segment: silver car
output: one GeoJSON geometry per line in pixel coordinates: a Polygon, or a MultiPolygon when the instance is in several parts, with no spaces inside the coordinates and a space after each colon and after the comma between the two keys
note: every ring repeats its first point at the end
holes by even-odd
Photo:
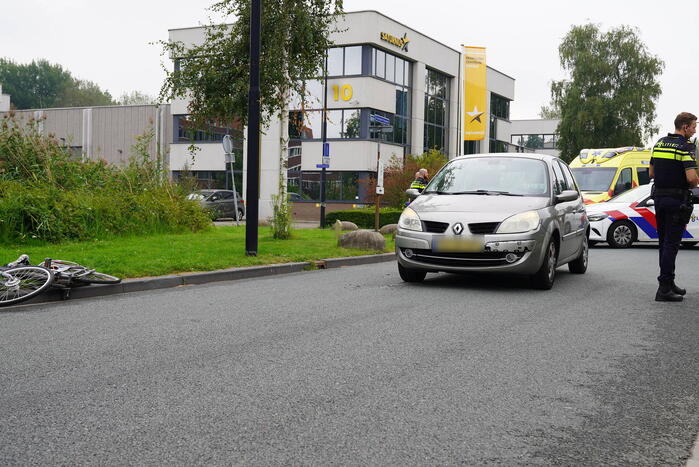
{"type": "Polygon", "coordinates": [[[440,170],[420,195],[415,189],[406,191],[413,200],[400,217],[395,243],[400,277],[407,282],[421,282],[428,272],[487,272],[530,275],[534,288],[550,289],[555,281],[556,268],[567,263],[572,273],[584,274],[588,265],[588,248],[589,224],[581,195],[569,167],[557,157],[541,154],[500,153],[463,156],[453,159],[440,170]]]}

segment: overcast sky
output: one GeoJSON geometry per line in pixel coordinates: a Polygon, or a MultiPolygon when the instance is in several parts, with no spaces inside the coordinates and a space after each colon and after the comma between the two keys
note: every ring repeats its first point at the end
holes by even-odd
{"type": "MultiPolygon", "coordinates": [[[[512,119],[537,118],[540,106],[549,102],[549,82],[564,76],[559,64],[557,46],[571,26],[591,22],[600,24],[604,30],[624,24],[637,27],[650,52],[661,57],[666,65],[661,80],[663,93],[658,102],[658,123],[662,132],[670,131],[675,114],[681,111],[699,112],[699,0],[664,4],[649,0],[587,0],[572,2],[557,0],[433,0],[429,2],[412,2],[404,0],[345,0],[345,11],[376,10],[457,50],[463,44],[486,47],[488,64],[516,79],[515,100],[510,111],[512,119]]],[[[167,39],[169,29],[195,26],[208,23],[210,1],[122,0],[0,0],[0,56],[22,63],[41,58],[60,64],[78,78],[93,81],[116,97],[134,90],[157,96],[163,78],[161,48],[152,42],[167,39]]]]}

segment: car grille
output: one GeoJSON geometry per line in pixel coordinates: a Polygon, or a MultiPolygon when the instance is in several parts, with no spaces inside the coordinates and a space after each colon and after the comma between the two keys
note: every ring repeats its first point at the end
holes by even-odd
{"type": "Polygon", "coordinates": [[[487,223],[472,223],[468,224],[471,233],[476,234],[494,234],[499,224],[498,222],[489,222],[487,223]]]}
{"type": "MultiPolygon", "coordinates": [[[[441,253],[426,249],[412,249],[413,254],[410,258],[410,260],[427,264],[458,267],[477,267],[498,266],[510,264],[504,259],[508,252],[490,252],[468,253],[441,253]]],[[[518,259],[522,258],[524,252],[515,253],[518,259]]],[[[402,249],[403,254],[406,249],[402,249]]]]}
{"type": "Polygon", "coordinates": [[[444,233],[449,225],[448,223],[429,221],[423,221],[425,231],[431,233],[444,233]]]}

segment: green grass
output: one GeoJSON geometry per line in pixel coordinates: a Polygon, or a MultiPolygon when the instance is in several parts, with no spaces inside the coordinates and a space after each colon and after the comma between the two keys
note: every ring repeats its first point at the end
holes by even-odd
{"type": "MultiPolygon", "coordinates": [[[[245,256],[245,226],[226,227],[218,227],[199,233],[165,234],[70,243],[15,246],[0,246],[0,265],[14,260],[22,253],[28,254],[33,264],[39,263],[46,257],[73,261],[122,278],[129,278],[164,275],[182,272],[203,271],[278,263],[312,261],[327,258],[363,255],[377,253],[373,251],[338,248],[335,230],[307,229],[295,229],[290,240],[274,240],[269,228],[260,228],[258,238],[258,257],[245,256]]],[[[386,252],[394,252],[394,243],[390,236],[386,236],[386,252]]]]}

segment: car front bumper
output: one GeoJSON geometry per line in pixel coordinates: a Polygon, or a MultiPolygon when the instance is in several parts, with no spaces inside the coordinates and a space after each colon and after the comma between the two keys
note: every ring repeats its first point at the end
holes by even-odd
{"type": "Polygon", "coordinates": [[[468,252],[441,252],[433,250],[434,242],[445,237],[446,235],[412,231],[399,228],[395,240],[397,260],[405,268],[422,270],[430,272],[486,272],[524,274],[534,274],[541,266],[548,237],[543,229],[523,234],[494,234],[478,237],[484,243],[482,251],[468,252]]]}

